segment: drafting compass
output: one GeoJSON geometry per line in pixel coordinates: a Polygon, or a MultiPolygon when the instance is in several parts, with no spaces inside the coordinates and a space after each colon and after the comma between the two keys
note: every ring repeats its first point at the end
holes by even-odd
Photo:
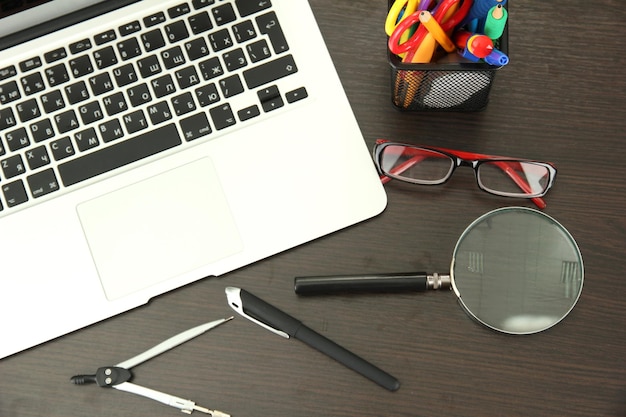
{"type": "Polygon", "coordinates": [[[97,370],[95,375],[77,375],[70,378],[73,383],[79,385],[94,383],[101,387],[113,388],[143,396],[177,408],[188,415],[197,410],[215,417],[230,417],[230,415],[217,410],[212,410],[198,406],[194,402],[137,385],[129,382],[132,377],[131,368],[179,345],[202,334],[211,329],[234,318],[228,318],[209,322],[187,330],[166,340],[144,352],[132,358],[113,366],[102,367],[97,370]]]}

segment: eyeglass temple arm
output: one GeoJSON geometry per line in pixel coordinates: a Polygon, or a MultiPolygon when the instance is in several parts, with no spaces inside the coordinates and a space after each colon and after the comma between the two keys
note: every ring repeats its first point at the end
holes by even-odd
{"type": "MultiPolygon", "coordinates": [[[[521,177],[517,173],[514,169],[511,169],[510,164],[503,161],[499,161],[494,164],[498,167],[512,179],[520,189],[527,193],[531,193],[532,191],[529,184],[521,177]]],[[[389,172],[392,174],[400,174],[424,159],[423,155],[416,155],[396,167],[389,172]]],[[[493,158],[493,156],[472,153],[460,151],[453,151],[441,148],[443,150],[455,154],[464,159],[472,159],[493,158]]],[[[530,199],[539,209],[544,209],[547,205],[543,199],[539,197],[535,197],[530,199]]],[[[379,177],[384,185],[392,179],[384,174],[379,177]]]]}
{"type": "MultiPolygon", "coordinates": [[[[532,190],[527,181],[518,174],[515,170],[511,168],[511,163],[504,161],[496,161],[495,164],[499,168],[512,179],[515,184],[523,191],[531,195],[532,190]]],[[[462,151],[451,150],[443,148],[439,149],[458,155],[461,159],[494,159],[501,158],[505,159],[508,157],[481,154],[462,151]]],[[[543,199],[539,197],[535,197],[530,199],[538,208],[545,209],[547,205],[543,199]]]]}

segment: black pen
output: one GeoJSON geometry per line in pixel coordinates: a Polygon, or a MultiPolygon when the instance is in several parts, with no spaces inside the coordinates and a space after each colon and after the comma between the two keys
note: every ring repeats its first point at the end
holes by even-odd
{"type": "Polygon", "coordinates": [[[400,384],[396,378],[318,333],[306,326],[298,320],[248,292],[242,289],[234,287],[227,287],[225,291],[230,306],[237,312],[246,318],[274,333],[286,338],[293,337],[316,349],[389,390],[394,391],[398,389],[400,384]]]}

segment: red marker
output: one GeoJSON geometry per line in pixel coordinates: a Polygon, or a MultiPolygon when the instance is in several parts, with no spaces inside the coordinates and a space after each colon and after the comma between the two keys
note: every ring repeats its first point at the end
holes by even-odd
{"type": "Polygon", "coordinates": [[[464,31],[459,31],[454,35],[454,40],[456,47],[469,53],[477,58],[482,59],[489,55],[494,49],[493,41],[488,36],[464,31]]]}

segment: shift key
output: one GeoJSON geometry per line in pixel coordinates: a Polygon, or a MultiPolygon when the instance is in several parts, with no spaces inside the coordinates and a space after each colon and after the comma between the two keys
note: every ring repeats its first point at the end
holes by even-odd
{"type": "Polygon", "coordinates": [[[298,70],[292,55],[287,55],[274,60],[252,68],[245,71],[243,73],[244,78],[249,89],[253,89],[260,86],[287,76],[297,72],[298,70]]]}

